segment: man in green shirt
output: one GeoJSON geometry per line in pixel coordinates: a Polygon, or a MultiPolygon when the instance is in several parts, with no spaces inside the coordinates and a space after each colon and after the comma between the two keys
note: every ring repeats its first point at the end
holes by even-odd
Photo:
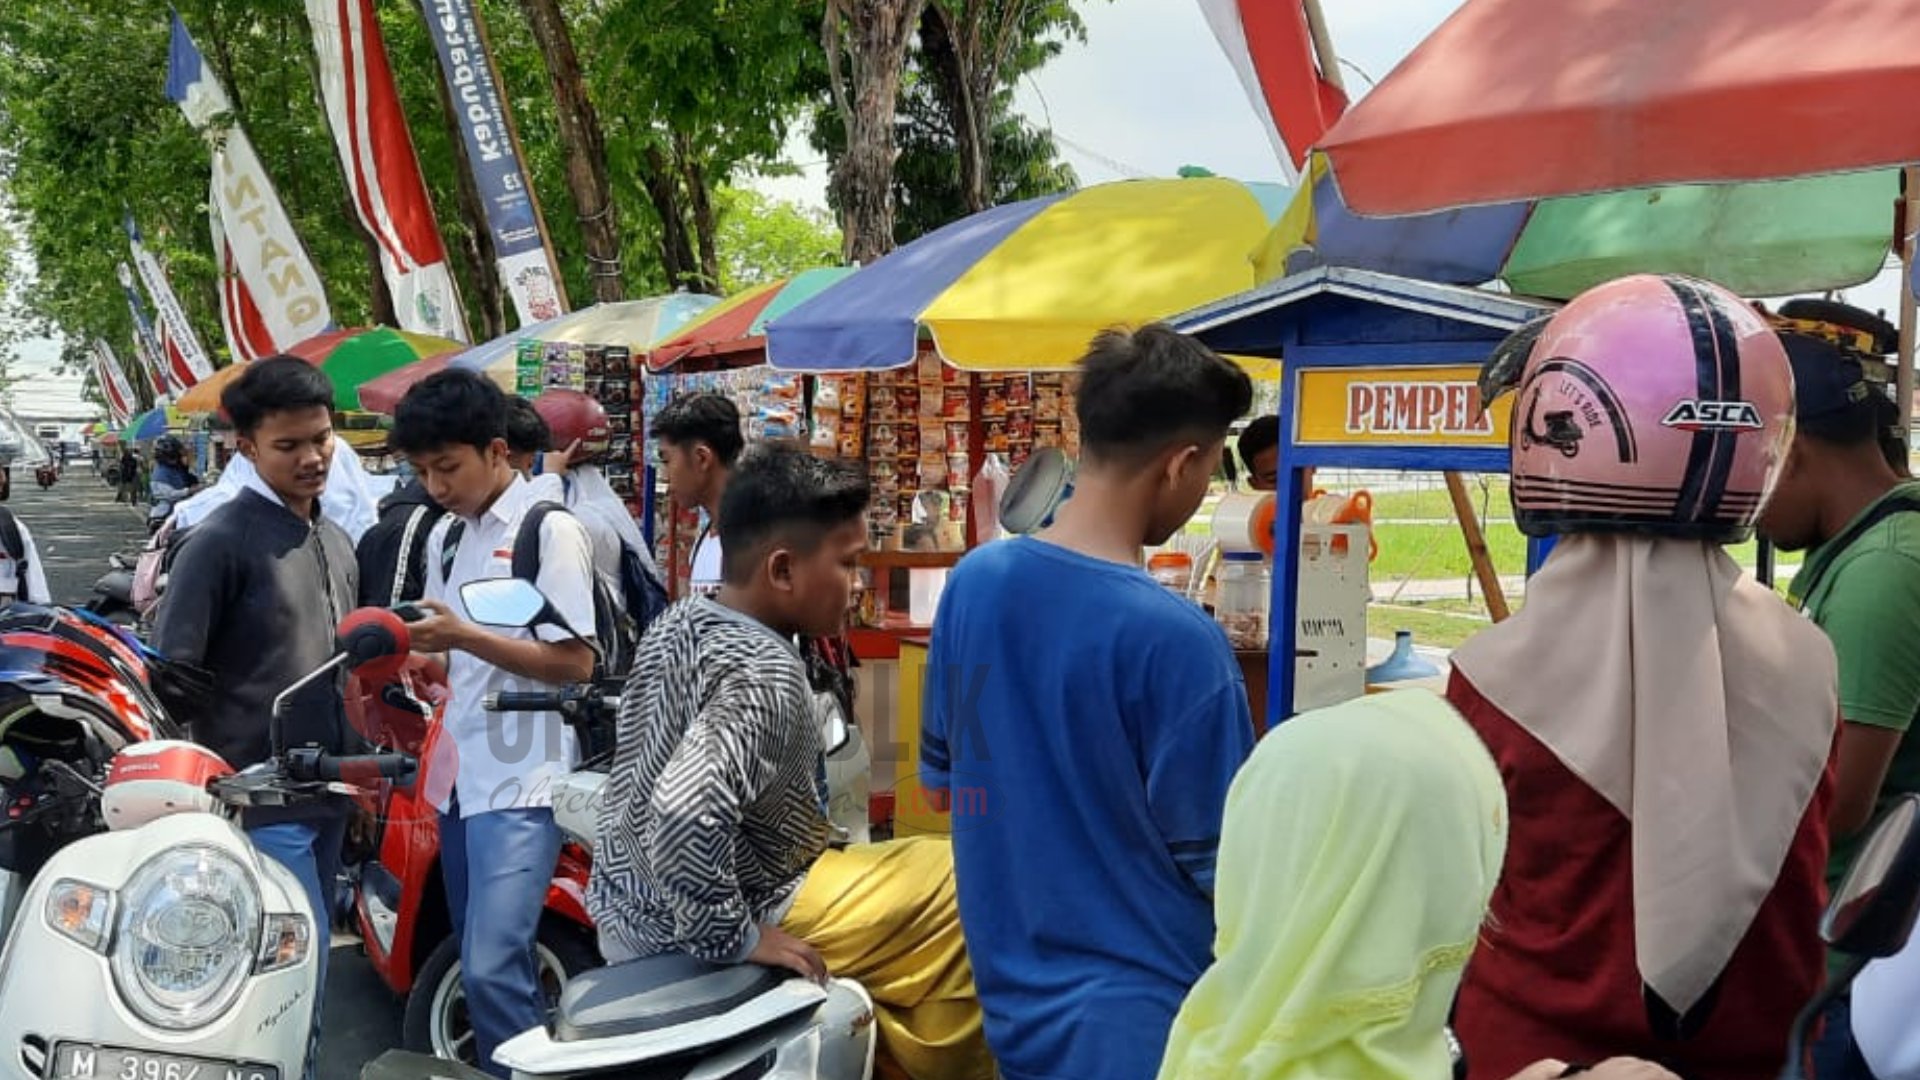
{"type": "MultiPolygon", "coordinates": [[[[1889,460],[1884,441],[1898,422],[1898,410],[1882,385],[1867,377],[1872,357],[1857,350],[1851,335],[1782,332],[1795,372],[1798,430],[1786,466],[1760,522],[1761,533],[1783,550],[1809,552],[1790,587],[1790,597],[1827,633],[1837,652],[1842,721],[1834,795],[1828,819],[1833,843],[1828,873],[1830,888],[1844,876],[1877,813],[1899,795],[1920,790],[1920,736],[1906,738],[1920,705],[1920,511],[1920,482],[1911,481],[1889,460]]],[[[1827,1033],[1816,1051],[1820,1077],[1869,1076],[1852,1045],[1845,1000],[1828,1013],[1827,1033]]]]}

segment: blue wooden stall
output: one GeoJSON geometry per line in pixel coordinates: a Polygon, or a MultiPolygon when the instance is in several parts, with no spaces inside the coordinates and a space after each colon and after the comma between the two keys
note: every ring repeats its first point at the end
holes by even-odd
{"type": "MultiPolygon", "coordinates": [[[[1511,394],[1482,416],[1474,381],[1480,366],[1509,331],[1555,308],[1549,302],[1344,268],[1319,266],[1179,316],[1173,323],[1220,353],[1282,359],[1280,466],[1269,631],[1268,728],[1294,713],[1299,554],[1306,469],[1333,468],[1500,473],[1508,472],[1507,426],[1511,394]]],[[[1544,562],[1550,543],[1529,542],[1528,573],[1544,562]]]]}

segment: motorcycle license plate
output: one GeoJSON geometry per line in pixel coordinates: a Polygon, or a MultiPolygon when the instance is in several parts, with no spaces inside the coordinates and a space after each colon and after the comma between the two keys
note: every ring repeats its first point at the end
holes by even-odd
{"type": "Polygon", "coordinates": [[[56,1046],[50,1080],[281,1080],[276,1066],[227,1062],[114,1047],[63,1043],[56,1046]]]}

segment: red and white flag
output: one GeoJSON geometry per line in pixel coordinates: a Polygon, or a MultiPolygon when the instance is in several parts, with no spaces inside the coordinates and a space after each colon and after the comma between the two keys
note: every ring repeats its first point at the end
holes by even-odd
{"type": "Polygon", "coordinates": [[[1337,79],[1322,68],[1333,59],[1318,56],[1304,0],[1198,0],[1216,38],[1246,90],[1257,113],[1264,121],[1290,183],[1296,179],[1309,151],[1346,109],[1348,100],[1337,79]]]}
{"type": "Polygon", "coordinates": [[[110,345],[104,339],[96,338],[94,344],[96,380],[100,386],[108,407],[111,421],[117,427],[124,424],[134,415],[136,400],[118,359],[110,345]]]}
{"type": "Polygon", "coordinates": [[[465,319],[388,60],[372,0],[304,0],[312,28],[319,80],[331,130],[344,168],[353,207],[378,244],[383,272],[402,329],[468,341],[465,319]]]}

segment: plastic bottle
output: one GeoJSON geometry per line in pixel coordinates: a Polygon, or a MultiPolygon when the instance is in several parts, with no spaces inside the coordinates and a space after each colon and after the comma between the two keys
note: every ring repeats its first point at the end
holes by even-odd
{"type": "Polygon", "coordinates": [[[1150,557],[1147,564],[1148,573],[1158,582],[1183,597],[1187,594],[1191,582],[1193,565],[1191,556],[1182,551],[1159,552],[1150,557]]]}
{"type": "Polygon", "coordinates": [[[1235,551],[1224,553],[1215,574],[1216,590],[1214,609],[1215,617],[1226,633],[1233,648],[1237,650],[1265,650],[1268,644],[1267,621],[1270,593],[1270,572],[1262,554],[1258,552],[1235,551]]]}

